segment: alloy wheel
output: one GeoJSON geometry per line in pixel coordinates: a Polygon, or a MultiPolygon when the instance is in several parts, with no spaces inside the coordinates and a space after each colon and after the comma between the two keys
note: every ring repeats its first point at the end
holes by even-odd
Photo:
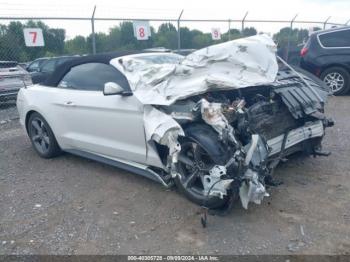
{"type": "Polygon", "coordinates": [[[215,165],[210,157],[198,144],[191,142],[187,142],[182,145],[181,152],[178,159],[179,163],[179,167],[181,175],[180,182],[185,190],[191,192],[191,193],[201,197],[205,197],[204,182],[205,176],[209,174],[209,170],[215,165]]]}
{"type": "Polygon", "coordinates": [[[345,83],[345,79],[344,78],[340,73],[336,72],[330,72],[332,73],[328,73],[324,78],[324,82],[331,88],[333,92],[337,92],[344,88],[345,83]]]}
{"type": "Polygon", "coordinates": [[[48,134],[47,128],[42,120],[38,118],[35,118],[31,121],[30,126],[31,131],[30,129],[31,138],[35,147],[41,154],[45,154],[48,153],[50,146],[50,138],[48,134]]]}

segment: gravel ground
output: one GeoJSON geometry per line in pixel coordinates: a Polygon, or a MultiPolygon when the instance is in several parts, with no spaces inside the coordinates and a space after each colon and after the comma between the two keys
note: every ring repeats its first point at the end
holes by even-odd
{"type": "Polygon", "coordinates": [[[200,208],[184,198],[175,190],[165,190],[162,186],[142,177],[105,165],[67,154],[57,158],[48,160],[42,159],[35,154],[25,133],[16,120],[0,124],[0,254],[201,254],[350,254],[350,158],[350,123],[349,119],[350,97],[332,97],[326,111],[336,120],[336,126],[327,130],[324,146],[326,150],[332,150],[332,155],[328,157],[314,157],[295,156],[277,169],[275,174],[284,184],[270,190],[271,197],[266,199],[261,205],[250,204],[249,210],[244,210],[239,202],[227,216],[209,216],[208,227],[202,228],[200,222],[200,208]]]}
{"type": "Polygon", "coordinates": [[[19,119],[18,118],[18,113],[15,105],[15,101],[11,101],[3,102],[0,101],[0,124],[4,124],[11,121],[19,119]]]}

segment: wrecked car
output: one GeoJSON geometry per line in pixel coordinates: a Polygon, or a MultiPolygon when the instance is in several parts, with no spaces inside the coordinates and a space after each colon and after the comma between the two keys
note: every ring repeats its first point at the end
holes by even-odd
{"type": "Polygon", "coordinates": [[[45,83],[29,86],[20,90],[17,101],[21,124],[25,127],[34,148],[41,157],[50,158],[58,155],[63,151],[106,163],[147,177],[169,187],[175,184],[184,195],[197,204],[210,208],[218,208],[239,197],[244,208],[251,202],[258,204],[269,194],[266,185],[277,184],[273,176],[274,168],[290,154],[298,152],[315,155],[328,155],[322,149],[321,143],[327,127],[333,125],[333,121],[325,116],[324,108],[329,92],[322,82],[290,66],[276,56],[276,47],[272,39],[265,35],[258,35],[215,45],[196,51],[185,57],[169,53],[142,53],[122,52],[80,57],[61,65],[45,83]]]}

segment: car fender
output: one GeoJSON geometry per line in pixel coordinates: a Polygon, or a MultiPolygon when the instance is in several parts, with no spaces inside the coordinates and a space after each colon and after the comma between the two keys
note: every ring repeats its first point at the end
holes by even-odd
{"type": "Polygon", "coordinates": [[[214,160],[216,164],[223,165],[228,161],[229,155],[225,147],[221,141],[220,141],[218,133],[211,127],[207,125],[203,124],[192,124],[185,128],[185,133],[186,137],[194,141],[200,145],[210,156],[214,160]]]}

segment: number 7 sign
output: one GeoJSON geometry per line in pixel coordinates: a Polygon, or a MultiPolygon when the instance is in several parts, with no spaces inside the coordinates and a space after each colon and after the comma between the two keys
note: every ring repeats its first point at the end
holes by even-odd
{"type": "Polygon", "coordinates": [[[38,28],[26,28],[22,30],[24,31],[23,32],[26,46],[29,47],[33,47],[44,46],[44,40],[43,36],[42,29],[38,28]]]}

